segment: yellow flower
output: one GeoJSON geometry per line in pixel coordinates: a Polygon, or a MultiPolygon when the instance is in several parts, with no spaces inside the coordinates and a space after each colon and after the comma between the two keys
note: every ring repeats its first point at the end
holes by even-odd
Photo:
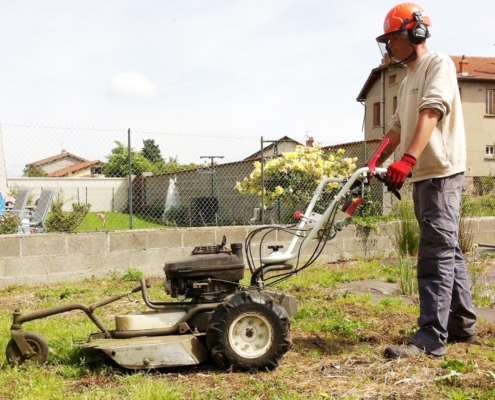
{"type": "Polygon", "coordinates": [[[277,195],[281,195],[284,191],[284,190],[281,186],[277,186],[275,189],[275,194],[277,195]]]}

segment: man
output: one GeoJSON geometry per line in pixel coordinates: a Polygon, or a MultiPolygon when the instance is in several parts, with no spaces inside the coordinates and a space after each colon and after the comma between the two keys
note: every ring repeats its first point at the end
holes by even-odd
{"type": "Polygon", "coordinates": [[[444,356],[447,342],[473,342],[476,337],[475,329],[476,317],[473,311],[466,267],[459,245],[458,235],[460,214],[459,210],[466,162],[465,132],[455,65],[448,55],[428,51],[425,41],[429,36],[430,19],[421,7],[412,3],[404,3],[396,6],[386,15],[383,34],[376,39],[380,46],[384,47],[392,61],[407,67],[407,75],[399,88],[397,111],[390,119],[390,129],[385,137],[389,139],[389,143],[376,164],[381,165],[402,142],[405,150],[400,160],[389,165],[387,176],[387,186],[391,190],[400,188],[408,175],[412,172],[414,209],[420,228],[420,238],[417,270],[420,304],[419,328],[408,345],[387,347],[385,351],[386,358],[395,358],[416,356],[424,353],[436,356],[444,356]]]}

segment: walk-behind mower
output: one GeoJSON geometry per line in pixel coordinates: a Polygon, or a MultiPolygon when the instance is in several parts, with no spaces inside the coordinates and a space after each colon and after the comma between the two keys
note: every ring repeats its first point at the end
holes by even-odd
{"type": "Polygon", "coordinates": [[[327,178],[319,184],[305,213],[295,213],[300,220],[297,225],[285,227],[278,225],[258,227],[249,234],[245,243],[246,261],[251,273],[250,284],[243,284],[245,265],[242,243],[234,243],[227,247],[225,237],[220,245],[196,247],[188,258],[165,264],[165,291],[178,301],[156,302],[149,300],[147,282],[143,277],[139,286],[130,292],[89,305],[74,303],[56,306],[26,314],[15,309],[11,331],[12,337],[6,348],[7,361],[14,367],[28,360],[40,363],[47,362],[49,347],[42,335],[22,330],[23,323],[74,310],[83,310],[100,331],[90,335],[82,347],[100,349],[124,368],[143,369],[199,364],[209,356],[222,367],[245,369],[275,369],[291,346],[291,336],[289,318],[297,312],[296,297],[275,291],[272,287],[311,265],[319,256],[326,242],[334,238],[338,232],[351,222],[351,215],[363,200],[359,198],[371,172],[382,181],[387,170],[374,167],[376,159],[386,144],[384,143],[366,167],[360,168],[347,178],[327,178]],[[150,310],[115,316],[115,329],[110,331],[96,313],[97,309],[141,291],[143,301],[150,310]],[[265,247],[273,231],[281,231],[294,236],[288,248],[284,253],[281,245],[269,245],[271,253],[264,257],[265,247]],[[328,183],[337,183],[338,187],[328,201],[329,205],[322,214],[315,212],[315,204],[325,194],[328,183]],[[311,242],[311,250],[306,262],[299,261],[311,242]],[[252,244],[259,243],[258,257],[253,257],[252,244]],[[295,265],[289,264],[289,260],[296,260],[295,265]]]}

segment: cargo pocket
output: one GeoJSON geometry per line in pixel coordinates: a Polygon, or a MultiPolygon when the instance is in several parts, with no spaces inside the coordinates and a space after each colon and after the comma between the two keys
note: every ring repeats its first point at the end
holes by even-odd
{"type": "Polygon", "coordinates": [[[418,279],[434,276],[439,276],[439,258],[422,258],[418,259],[417,270],[417,275],[418,279]]]}
{"type": "Polygon", "coordinates": [[[455,224],[445,220],[449,218],[437,218],[433,219],[426,217],[424,217],[421,226],[420,251],[420,259],[440,259],[448,256],[456,246],[457,234],[455,231],[455,224]]]}

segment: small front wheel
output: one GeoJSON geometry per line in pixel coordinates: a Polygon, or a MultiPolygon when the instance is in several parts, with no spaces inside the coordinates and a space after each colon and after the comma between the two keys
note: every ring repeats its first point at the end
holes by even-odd
{"type": "Polygon", "coordinates": [[[32,350],[31,355],[24,356],[14,340],[13,338],[7,343],[6,352],[7,360],[12,367],[19,366],[23,364],[26,360],[30,360],[41,365],[47,361],[49,351],[49,347],[47,342],[42,335],[30,331],[22,333],[32,350]]]}
{"type": "Polygon", "coordinates": [[[265,294],[254,292],[241,292],[226,298],[223,303],[216,307],[210,319],[210,323],[206,331],[207,345],[215,362],[224,367],[236,367],[244,369],[272,369],[276,368],[291,345],[291,336],[289,328],[289,317],[286,311],[271,297],[265,294]]]}

